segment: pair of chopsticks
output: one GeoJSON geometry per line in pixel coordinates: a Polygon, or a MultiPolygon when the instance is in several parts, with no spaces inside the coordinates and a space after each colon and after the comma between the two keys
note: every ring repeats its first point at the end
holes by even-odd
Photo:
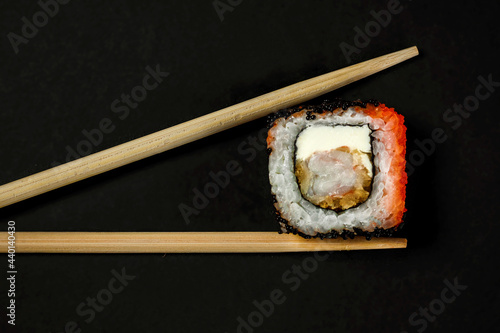
{"type": "MultiPolygon", "coordinates": [[[[278,110],[296,105],[334,90],[378,72],[418,55],[416,46],[405,49],[303,81],[183,123],[79,159],[0,186],[0,208],[105,172],[219,132],[267,115],[278,110]]],[[[299,251],[313,251],[341,249],[389,248],[400,247],[402,243],[396,239],[386,239],[386,247],[380,247],[379,241],[360,241],[364,238],[357,238],[351,241],[337,240],[300,240],[294,235],[280,235],[272,236],[267,233],[193,233],[77,233],[55,232],[51,233],[27,232],[18,232],[16,244],[18,251],[31,252],[204,252],[285,252],[295,248],[299,251]],[[262,240],[257,240],[256,236],[271,240],[269,244],[262,240]],[[195,235],[202,235],[195,238],[199,241],[191,241],[195,235]],[[135,238],[141,240],[136,243],[130,241],[135,238]],[[50,241],[58,245],[51,246],[50,241]]],[[[6,251],[7,236],[0,243],[2,251],[6,251]]]]}

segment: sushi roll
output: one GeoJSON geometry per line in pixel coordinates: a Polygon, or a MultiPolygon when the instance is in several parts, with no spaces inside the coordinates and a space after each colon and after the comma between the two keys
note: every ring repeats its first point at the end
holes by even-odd
{"type": "Polygon", "coordinates": [[[299,234],[306,238],[315,237],[327,238],[365,236],[369,239],[373,236],[389,235],[401,225],[404,213],[407,177],[405,170],[406,130],[403,117],[384,105],[374,101],[364,103],[359,101],[351,102],[338,100],[311,107],[298,107],[280,111],[270,116],[267,143],[269,155],[269,176],[276,214],[282,232],[299,234]]]}

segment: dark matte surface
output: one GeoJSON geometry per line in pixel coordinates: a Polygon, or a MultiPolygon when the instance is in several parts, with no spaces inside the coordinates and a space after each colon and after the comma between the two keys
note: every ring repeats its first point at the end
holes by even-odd
{"type": "MultiPolygon", "coordinates": [[[[458,122],[443,120],[444,111],[475,93],[479,75],[500,82],[498,3],[477,4],[437,3],[429,1],[403,1],[403,10],[351,59],[354,63],[417,44],[422,54],[415,59],[323,97],[328,98],[362,99],[377,98],[406,116],[409,154],[420,149],[415,141],[430,138],[435,128],[442,128],[448,137],[409,177],[405,234],[410,242],[407,250],[334,253],[319,263],[309,254],[241,255],[17,255],[16,330],[6,324],[7,284],[2,282],[1,332],[198,332],[237,332],[239,317],[252,320],[257,328],[240,328],[240,332],[359,332],[370,331],[407,332],[498,331],[498,247],[497,243],[498,203],[499,87],[457,128],[458,122]],[[75,309],[89,297],[94,297],[123,269],[135,278],[87,323],[90,314],[79,315],[75,309]],[[454,301],[439,309],[445,279],[467,286],[454,301]],[[266,300],[279,289],[281,302],[268,317],[256,315],[255,301],[266,300]],[[409,322],[411,314],[432,304],[440,314],[425,320],[419,315],[409,322]],[[293,266],[307,264],[311,273],[289,273],[293,266]]],[[[1,3],[0,122],[0,184],[6,183],[45,169],[66,159],[66,145],[74,149],[85,138],[81,131],[95,129],[103,118],[110,118],[116,127],[94,150],[101,150],[276,89],[348,65],[339,43],[354,44],[356,26],[362,29],[373,19],[369,11],[387,9],[387,2],[313,1],[243,1],[220,19],[211,1],[184,2],[176,1],[90,1],[61,5],[57,14],[15,54],[7,33],[21,34],[23,16],[30,18],[41,8],[33,1],[1,3]],[[156,67],[171,74],[121,121],[111,109],[112,102],[142,82],[147,66],[156,67]]],[[[1,229],[6,230],[8,220],[16,220],[17,231],[272,231],[277,229],[272,215],[265,149],[252,154],[247,140],[266,126],[263,119],[0,210],[1,229]],[[209,173],[223,170],[231,159],[237,161],[243,170],[187,224],[178,208],[181,203],[192,206],[195,188],[202,189],[210,180],[209,173]]],[[[7,270],[7,257],[1,267],[7,270]]]]}

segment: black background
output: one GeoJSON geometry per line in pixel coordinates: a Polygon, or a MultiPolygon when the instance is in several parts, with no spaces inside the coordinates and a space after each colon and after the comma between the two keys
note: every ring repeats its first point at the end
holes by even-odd
{"type": "MultiPolygon", "coordinates": [[[[498,3],[439,3],[417,0],[402,2],[403,10],[351,59],[355,63],[414,45],[420,49],[419,57],[310,102],[314,104],[326,98],[364,99],[376,98],[404,115],[408,131],[408,154],[419,149],[415,141],[428,139],[435,128],[442,128],[449,137],[408,177],[406,225],[402,234],[410,242],[406,250],[331,253],[293,292],[281,276],[312,254],[67,255],[19,254],[16,295],[17,313],[15,330],[6,324],[7,284],[2,283],[1,330],[23,332],[63,332],[67,322],[75,321],[83,332],[236,332],[239,317],[246,318],[256,309],[253,300],[264,301],[275,288],[283,291],[286,299],[254,332],[418,331],[498,331],[498,257],[497,214],[499,122],[499,87],[456,130],[442,118],[445,111],[475,93],[479,75],[500,82],[498,3]],[[74,309],[107,286],[115,269],[136,277],[88,324],[74,309]],[[456,280],[468,288],[426,327],[410,325],[409,315],[439,298],[447,280],[456,280]]],[[[9,182],[49,168],[54,161],[64,162],[68,145],[74,149],[84,138],[82,131],[96,128],[103,117],[111,119],[116,126],[93,151],[99,151],[308,78],[350,65],[339,46],[342,41],[354,46],[355,27],[364,28],[373,18],[369,11],[387,9],[387,1],[245,1],[224,13],[221,21],[211,1],[76,1],[60,6],[58,13],[15,54],[7,33],[21,34],[23,16],[30,18],[41,9],[34,1],[4,2],[0,5],[1,44],[0,63],[0,184],[9,182]],[[171,73],[124,121],[111,111],[110,103],[142,82],[147,65],[171,73]]],[[[277,231],[272,213],[266,151],[259,151],[253,161],[238,152],[238,146],[265,126],[264,118],[0,210],[0,221],[5,231],[9,220],[15,220],[18,231],[277,231]],[[230,159],[240,162],[243,171],[186,225],[178,207],[181,202],[192,206],[193,190],[210,182],[209,172],[223,170],[230,159]]],[[[7,257],[1,265],[7,272],[7,257]]]]}

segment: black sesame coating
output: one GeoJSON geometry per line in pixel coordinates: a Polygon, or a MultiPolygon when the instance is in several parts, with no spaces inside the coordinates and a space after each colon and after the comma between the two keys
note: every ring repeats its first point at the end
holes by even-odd
{"type": "Polygon", "coordinates": [[[366,109],[367,104],[371,104],[377,106],[380,104],[376,99],[371,99],[364,101],[356,100],[358,101],[348,101],[338,98],[332,101],[326,100],[320,105],[306,106],[298,106],[290,108],[280,110],[272,114],[267,117],[267,127],[270,128],[273,126],[275,121],[280,118],[287,118],[293,114],[302,111],[306,110],[306,120],[313,120],[317,117],[313,114],[321,114],[327,111],[331,112],[338,109],[346,110],[351,107],[358,106],[366,109]]]}

